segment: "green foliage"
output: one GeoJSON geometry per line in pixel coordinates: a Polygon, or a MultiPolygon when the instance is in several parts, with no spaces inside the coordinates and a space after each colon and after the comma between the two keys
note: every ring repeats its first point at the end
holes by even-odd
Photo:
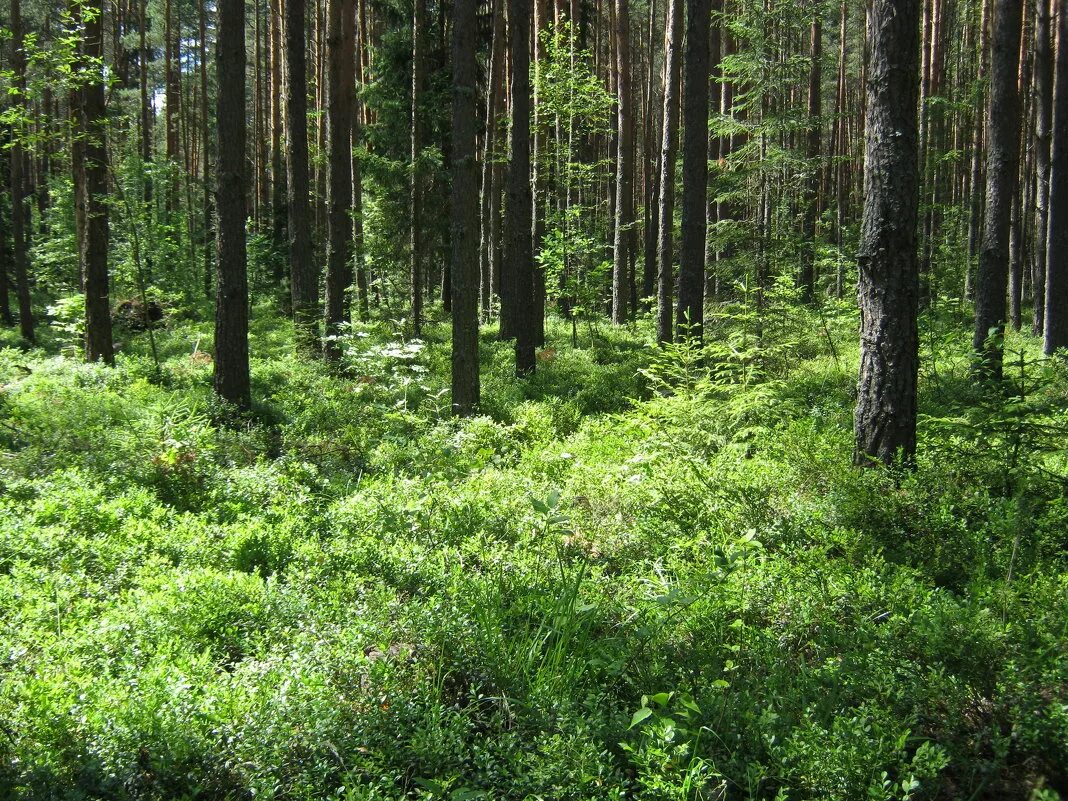
{"type": "Polygon", "coordinates": [[[484,336],[484,416],[458,421],[447,414],[448,347],[442,326],[428,325],[424,340],[405,339],[403,321],[356,325],[344,334],[345,367],[340,373],[289,355],[290,328],[256,309],[253,379],[259,407],[242,428],[212,426],[205,325],[177,320],[157,332],[163,370],[156,381],[143,334],[134,334],[114,370],[10,349],[0,353],[0,794],[15,799],[275,798],[280,799],[797,799],[1058,798],[1068,754],[1064,532],[1063,369],[1027,355],[1005,395],[980,399],[947,390],[968,366],[939,352],[937,376],[926,374],[919,465],[909,478],[855,469],[848,463],[854,348],[832,348],[856,322],[845,309],[791,310],[791,287],[771,291],[759,319],[744,304],[723,306],[707,321],[706,342],[655,348],[623,329],[606,330],[570,349],[568,320],[549,327],[555,350],[529,382],[513,378],[509,345],[484,336]]]}

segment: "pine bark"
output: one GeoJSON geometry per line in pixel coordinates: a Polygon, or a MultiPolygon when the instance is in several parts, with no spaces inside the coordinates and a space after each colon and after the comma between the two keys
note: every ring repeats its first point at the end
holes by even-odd
{"type": "Polygon", "coordinates": [[[413,0],[412,49],[411,143],[410,210],[410,263],[411,309],[413,334],[417,337],[421,335],[423,312],[423,239],[422,204],[423,200],[422,179],[419,161],[422,150],[421,109],[425,77],[424,46],[426,19],[426,0],[413,0]]]}
{"type": "Polygon", "coordinates": [[[355,81],[355,8],[353,0],[328,0],[327,18],[327,89],[328,161],[328,249],[325,299],[324,356],[329,361],[338,361],[341,355],[339,338],[346,315],[346,292],[352,282],[351,267],[353,227],[350,213],[352,202],[352,155],[351,144],[353,101],[355,81]]]}
{"type": "Polygon", "coordinates": [[[628,284],[630,232],[633,221],[633,177],[634,173],[633,118],[633,96],[631,82],[631,58],[629,38],[629,0],[615,0],[615,35],[617,100],[617,132],[618,152],[615,189],[615,206],[612,289],[612,323],[623,324],[628,316],[629,288],[628,284]]]}
{"type": "Polygon", "coordinates": [[[245,14],[244,0],[220,0],[218,7],[218,26],[216,59],[218,82],[218,154],[216,164],[218,182],[216,191],[218,220],[217,239],[214,387],[219,397],[241,409],[248,409],[251,403],[248,344],[248,303],[246,229],[246,150],[245,89],[246,85],[245,14]]]}
{"type": "Polygon", "coordinates": [[[975,368],[979,376],[996,380],[1002,376],[1003,340],[1006,318],[1006,299],[1009,264],[1009,241],[1012,201],[1018,178],[1020,127],[1020,99],[1017,85],[1021,28],[1022,0],[995,0],[991,62],[991,98],[988,122],[986,169],[987,175],[984,223],[976,285],[976,309],[973,347],[976,357],[975,368]]]}
{"type": "MultiPolygon", "coordinates": [[[[17,126],[9,153],[12,206],[12,231],[15,284],[19,312],[20,334],[25,344],[34,345],[36,341],[29,283],[28,257],[29,243],[29,211],[27,206],[26,155],[21,138],[23,131],[17,126]]],[[[15,94],[12,102],[22,115],[26,113],[26,56],[24,48],[24,34],[21,15],[21,0],[11,0],[10,10],[11,54],[10,64],[13,75],[15,94]]]]}
{"type": "MultiPolygon", "coordinates": [[[[82,129],[85,135],[83,148],[86,209],[85,235],[81,243],[85,294],[85,357],[89,362],[102,361],[109,365],[114,363],[109,292],[108,259],[108,166],[106,142],[106,118],[104,76],[94,68],[92,80],[83,87],[81,102],[82,129]]],[[[96,64],[103,56],[103,0],[97,0],[92,13],[84,16],[84,54],[96,64]]]]}
{"type": "Polygon", "coordinates": [[[510,35],[510,82],[512,102],[505,224],[505,247],[504,264],[507,268],[502,275],[502,337],[506,317],[512,324],[511,334],[515,336],[516,371],[519,377],[533,373],[535,368],[535,328],[533,294],[533,259],[531,233],[532,197],[530,174],[531,161],[530,132],[531,93],[530,70],[530,33],[531,9],[530,0],[508,0],[508,24],[510,35]],[[505,283],[512,284],[506,291],[505,283]]]}
{"type": "Polygon", "coordinates": [[[703,336],[703,317],[705,244],[707,229],[705,198],[707,190],[708,83],[710,74],[708,33],[711,10],[711,0],[686,0],[686,30],[682,109],[684,129],[683,134],[683,181],[680,238],[680,258],[678,304],[676,316],[677,334],[700,341],[703,336]]]}
{"type": "Polygon", "coordinates": [[[859,277],[858,296],[861,313],[861,365],[854,421],[855,435],[854,463],[861,466],[911,461],[916,447],[919,267],[917,234],[919,194],[918,113],[920,0],[874,0],[868,14],[868,48],[864,208],[858,261],[859,277]]]}
{"type": "Polygon", "coordinates": [[[311,212],[309,196],[309,172],[305,27],[305,0],[285,0],[286,88],[285,108],[287,165],[287,205],[291,295],[297,350],[310,355],[318,350],[318,279],[312,259],[311,242],[311,212]]]}
{"type": "Polygon", "coordinates": [[[680,77],[681,71],[681,44],[684,0],[669,0],[664,77],[663,125],[659,163],[660,180],[658,205],[657,286],[657,337],[659,342],[671,342],[673,337],[673,295],[674,291],[673,242],[676,155],[678,134],[680,77]]]}
{"type": "Polygon", "coordinates": [[[1051,19],[1051,0],[1036,0],[1036,19],[1034,53],[1035,65],[1034,78],[1035,126],[1033,148],[1035,153],[1036,175],[1034,245],[1032,264],[1033,311],[1032,332],[1037,336],[1042,336],[1044,331],[1045,293],[1049,212],[1051,144],[1052,134],[1053,71],[1051,19]]]}
{"type": "Polygon", "coordinates": [[[452,352],[451,356],[452,408],[455,414],[467,415],[475,411],[479,402],[479,349],[478,344],[479,304],[479,220],[478,169],[476,161],[476,128],[477,114],[475,37],[477,0],[454,0],[452,42],[453,82],[452,115],[451,204],[452,352]]]}
{"type": "Polygon", "coordinates": [[[1047,247],[1044,335],[1044,352],[1049,355],[1062,348],[1068,347],[1068,10],[1061,1],[1057,16],[1057,43],[1056,50],[1049,207],[1049,229],[1047,247]]]}
{"type": "Polygon", "coordinates": [[[804,208],[801,255],[801,266],[799,282],[802,302],[812,303],[815,296],[815,262],[817,245],[816,238],[817,220],[819,212],[819,190],[821,170],[819,163],[821,152],[821,89],[822,29],[821,8],[817,7],[811,24],[810,41],[810,62],[808,93],[808,131],[806,153],[810,173],[807,180],[804,208]]]}

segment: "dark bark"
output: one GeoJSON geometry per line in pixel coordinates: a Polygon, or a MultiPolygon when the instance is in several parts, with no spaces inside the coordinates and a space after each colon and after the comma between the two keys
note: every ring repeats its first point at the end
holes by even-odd
{"type": "Polygon", "coordinates": [[[328,0],[327,18],[327,91],[328,161],[328,250],[325,294],[324,355],[328,361],[337,361],[342,354],[338,337],[346,317],[346,293],[352,282],[351,267],[353,228],[350,212],[352,201],[352,155],[351,144],[353,101],[355,81],[355,8],[353,0],[328,0]]]}
{"type": "MultiPolygon", "coordinates": [[[[16,127],[9,153],[12,203],[12,232],[15,282],[19,313],[20,333],[25,344],[32,345],[36,343],[28,274],[29,226],[29,212],[27,204],[27,183],[25,178],[26,156],[21,137],[23,132],[20,127],[16,127]]],[[[20,0],[11,0],[10,13],[11,47],[11,65],[15,94],[11,101],[24,116],[26,108],[26,59],[20,0]]]]}
{"type": "Polygon", "coordinates": [[[451,190],[451,238],[452,326],[452,409],[458,415],[470,415],[479,404],[478,312],[479,308],[479,215],[478,170],[475,145],[477,116],[475,39],[477,0],[453,0],[452,56],[453,68],[451,190]]]}
{"type": "Polygon", "coordinates": [[[630,232],[633,221],[634,130],[629,37],[629,0],[615,0],[615,24],[617,95],[617,126],[618,156],[616,173],[612,289],[612,321],[619,325],[627,320],[629,290],[628,283],[630,232]]]}
{"type": "Polygon", "coordinates": [[[286,178],[282,148],[283,134],[283,119],[282,100],[284,91],[282,73],[282,0],[270,0],[271,10],[270,18],[271,86],[271,136],[271,186],[272,242],[274,251],[273,276],[275,283],[281,287],[285,279],[286,221],[286,178]]]}
{"type": "Polygon", "coordinates": [[[421,336],[423,312],[423,239],[422,204],[423,200],[422,179],[419,161],[422,150],[421,111],[425,67],[424,62],[424,44],[426,20],[426,0],[413,0],[412,51],[411,141],[410,210],[410,270],[412,326],[415,337],[421,336]]]}
{"type": "Polygon", "coordinates": [[[705,203],[707,189],[708,85],[710,73],[708,31],[710,23],[711,0],[686,0],[687,13],[682,108],[684,130],[682,143],[683,177],[680,241],[679,293],[676,320],[677,333],[700,341],[703,335],[704,268],[707,225],[705,203]]]}
{"type": "Polygon", "coordinates": [[[664,78],[663,126],[659,162],[660,181],[658,205],[657,286],[657,337],[659,342],[670,342],[673,337],[673,237],[675,190],[675,173],[679,110],[679,82],[681,70],[681,43],[684,0],[669,0],[664,78]]]}
{"type": "Polygon", "coordinates": [[[1047,355],[1068,346],[1068,10],[1061,2],[1057,16],[1057,37],[1053,115],[1049,208],[1049,227],[1047,251],[1044,334],[1044,351],[1047,355]]]}
{"type": "Polygon", "coordinates": [[[217,243],[214,388],[219,397],[241,409],[248,409],[251,403],[248,343],[248,300],[246,234],[246,130],[245,110],[246,62],[244,28],[245,24],[244,0],[220,0],[218,7],[218,26],[216,59],[218,82],[217,120],[218,138],[216,206],[217,210],[217,243]]]}
{"type": "Polygon", "coordinates": [[[311,253],[309,182],[305,26],[305,0],[285,0],[286,92],[287,205],[291,294],[297,350],[307,354],[318,351],[318,280],[311,253]]]}
{"type": "MultiPolygon", "coordinates": [[[[85,356],[88,362],[102,361],[108,364],[114,363],[109,295],[108,256],[108,165],[106,143],[106,121],[104,77],[93,67],[93,79],[81,89],[81,127],[85,136],[83,148],[86,211],[85,234],[81,243],[81,260],[84,271],[85,307],[85,356]]],[[[103,56],[103,0],[97,0],[93,13],[84,16],[84,55],[95,65],[103,56]]]]}
{"type": "Polygon", "coordinates": [[[986,162],[987,181],[983,231],[976,284],[976,311],[973,341],[977,374],[985,378],[1000,379],[1002,373],[1003,341],[1006,318],[1006,299],[1009,264],[1009,239],[1012,201],[1018,178],[1020,127],[1020,101],[1017,83],[1020,45],[1022,0],[995,0],[991,62],[991,98],[987,132],[988,143],[986,162]]]}
{"type": "Polygon", "coordinates": [[[861,313],[861,361],[855,417],[855,463],[862,466],[880,463],[911,462],[916,447],[919,267],[917,234],[919,193],[918,122],[920,0],[874,0],[868,14],[866,153],[864,173],[864,209],[858,263],[859,275],[858,296],[861,313]]]}
{"type": "Polygon", "coordinates": [[[532,373],[535,368],[535,338],[533,264],[530,226],[532,210],[530,136],[531,86],[530,79],[530,0],[508,0],[508,25],[510,33],[510,80],[512,104],[505,226],[505,247],[504,264],[507,268],[502,275],[502,336],[506,316],[505,305],[511,306],[507,315],[512,325],[511,332],[516,340],[516,373],[521,376],[532,373]]]}

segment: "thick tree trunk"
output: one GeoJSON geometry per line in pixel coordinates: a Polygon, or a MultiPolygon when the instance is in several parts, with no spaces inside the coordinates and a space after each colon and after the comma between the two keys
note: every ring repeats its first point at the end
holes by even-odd
{"type": "Polygon", "coordinates": [[[297,349],[307,355],[318,351],[318,280],[311,253],[309,182],[305,26],[305,0],[285,0],[286,92],[287,205],[291,295],[297,349]]]}
{"type": "Polygon", "coordinates": [[[628,285],[630,230],[633,223],[633,176],[634,172],[633,121],[629,29],[629,0],[615,0],[615,24],[617,103],[617,122],[616,131],[618,150],[615,191],[615,209],[613,255],[612,300],[612,322],[618,324],[625,322],[627,318],[629,290],[628,285]]]}
{"type": "Polygon", "coordinates": [[[510,158],[507,179],[507,198],[505,224],[505,263],[507,270],[502,277],[502,336],[506,317],[512,324],[511,333],[515,336],[516,374],[522,376],[535,372],[535,328],[533,294],[533,260],[530,226],[532,207],[530,172],[530,122],[531,100],[530,69],[530,0],[508,0],[508,24],[510,32],[510,81],[512,101],[510,138],[510,158]],[[511,307],[506,315],[505,304],[511,307]],[[512,286],[505,291],[506,282],[512,286]]]}
{"type": "MultiPolygon", "coordinates": [[[[85,357],[89,362],[99,361],[114,364],[108,276],[108,167],[106,143],[106,118],[104,76],[94,71],[93,80],[82,87],[82,129],[85,135],[83,150],[86,209],[85,235],[81,244],[81,261],[84,269],[85,299],[85,357]]],[[[103,58],[103,0],[98,0],[93,12],[84,16],[84,54],[96,64],[103,58]]]]}
{"type": "Polygon", "coordinates": [[[352,202],[352,158],[351,141],[353,100],[355,84],[355,8],[353,0],[328,0],[327,39],[328,149],[328,249],[325,300],[324,354],[327,361],[338,361],[341,356],[339,338],[346,315],[346,292],[352,281],[351,266],[353,226],[350,214],[352,202]]]}
{"type": "Polygon", "coordinates": [[[975,290],[974,263],[979,251],[984,193],[983,168],[983,156],[986,128],[985,122],[987,113],[989,93],[982,90],[986,83],[989,61],[989,24],[992,0],[982,0],[977,83],[981,87],[979,102],[974,113],[973,138],[971,149],[971,188],[968,245],[969,262],[965,277],[965,297],[974,298],[975,290]]]}
{"type": "Polygon", "coordinates": [[[680,239],[679,293],[676,320],[678,334],[701,341],[703,334],[704,266],[707,225],[705,209],[705,195],[707,191],[708,83],[710,74],[708,30],[710,24],[711,0],[687,0],[686,36],[682,104],[684,129],[683,136],[683,179],[680,239]]]}
{"type": "Polygon", "coordinates": [[[214,388],[222,399],[244,410],[251,406],[248,342],[248,303],[246,236],[246,129],[245,110],[246,62],[244,28],[245,24],[244,0],[220,0],[218,8],[218,26],[216,59],[218,82],[218,155],[216,164],[218,176],[216,195],[218,212],[216,290],[214,388]]]}
{"type": "Polygon", "coordinates": [[[1017,86],[1022,0],[995,0],[991,68],[991,99],[988,125],[987,178],[984,224],[976,286],[976,314],[973,340],[977,374],[999,380],[1002,373],[1003,342],[1006,314],[1011,206],[1018,175],[1020,128],[1020,100],[1017,86]]]}
{"type": "Polygon", "coordinates": [[[413,0],[412,53],[411,143],[410,210],[410,273],[412,326],[414,336],[419,337],[421,333],[423,313],[423,264],[422,179],[419,161],[422,150],[421,111],[423,86],[425,80],[424,51],[426,0],[413,0]]]}
{"type": "Polygon", "coordinates": [[[1068,11],[1062,1],[1057,16],[1057,37],[1053,115],[1049,209],[1049,227],[1047,251],[1044,334],[1044,352],[1048,355],[1068,346],[1068,11]]]}
{"type": "Polygon", "coordinates": [[[478,218],[479,214],[478,175],[475,146],[477,113],[475,36],[477,0],[454,0],[452,55],[453,68],[451,190],[451,237],[452,327],[452,410],[459,415],[470,415],[479,404],[479,376],[478,319],[479,301],[478,218]]]}
{"type": "Polygon", "coordinates": [[[270,92],[271,132],[270,137],[271,149],[271,210],[272,218],[271,231],[274,254],[273,277],[276,284],[281,286],[285,280],[286,220],[286,179],[282,149],[283,135],[283,114],[282,103],[284,92],[282,66],[282,24],[283,0],[270,0],[270,43],[271,61],[270,92]]]}
{"type": "Polygon", "coordinates": [[[664,77],[663,125],[659,163],[660,180],[658,205],[657,286],[657,337],[659,342],[671,342],[673,337],[673,294],[674,290],[673,259],[673,241],[676,155],[678,134],[680,77],[682,60],[681,47],[684,0],[669,0],[664,77]]]}
{"type": "Polygon", "coordinates": [[[859,278],[858,294],[861,313],[861,362],[855,418],[855,463],[862,466],[879,463],[911,462],[916,446],[918,347],[917,319],[919,286],[917,239],[919,191],[918,139],[919,28],[920,0],[874,0],[868,14],[868,41],[866,147],[864,178],[864,211],[858,260],[859,278]]]}

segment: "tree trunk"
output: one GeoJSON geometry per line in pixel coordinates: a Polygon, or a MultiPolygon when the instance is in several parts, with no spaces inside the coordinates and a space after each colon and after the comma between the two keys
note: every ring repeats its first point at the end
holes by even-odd
{"type": "Polygon", "coordinates": [[[808,133],[806,154],[809,164],[810,175],[807,180],[803,223],[800,280],[801,298],[804,303],[812,303],[815,295],[815,262],[817,246],[816,237],[817,220],[819,212],[819,187],[821,168],[819,163],[821,152],[821,106],[822,8],[817,6],[811,25],[810,42],[811,60],[809,74],[808,99],[808,133]]]}
{"type": "Polygon", "coordinates": [[[678,335],[701,340],[703,335],[704,262],[707,225],[705,207],[705,195],[707,191],[708,82],[710,74],[708,30],[710,24],[711,0],[687,0],[686,34],[682,107],[684,129],[683,136],[683,179],[680,242],[679,294],[676,321],[678,335]]]}
{"type": "Polygon", "coordinates": [[[1042,336],[1044,331],[1045,294],[1049,209],[1051,141],[1052,131],[1053,66],[1051,28],[1051,0],[1036,0],[1036,18],[1034,56],[1035,61],[1034,84],[1036,114],[1033,146],[1036,166],[1036,189],[1034,247],[1032,265],[1033,313],[1032,332],[1037,336],[1042,336]]]}
{"type": "MultiPolygon", "coordinates": [[[[14,130],[12,145],[9,152],[10,164],[12,208],[12,232],[16,291],[19,311],[20,333],[25,344],[32,345],[36,343],[28,276],[29,216],[27,205],[27,186],[25,178],[26,157],[21,137],[24,133],[20,124],[14,130]]],[[[26,59],[21,14],[21,0],[10,0],[11,59],[10,63],[16,92],[12,102],[24,117],[26,109],[26,59]]]]}
{"type": "Polygon", "coordinates": [[[968,246],[969,260],[965,278],[965,297],[972,298],[975,293],[974,263],[978,253],[981,231],[984,186],[983,177],[983,153],[986,129],[985,122],[989,93],[984,91],[988,71],[989,23],[992,0],[982,0],[977,83],[980,87],[980,97],[974,114],[973,137],[971,152],[971,187],[968,246]]]}
{"type": "Polygon", "coordinates": [[[286,92],[287,205],[291,295],[294,320],[296,347],[301,353],[310,354],[318,351],[318,279],[311,254],[308,146],[305,23],[305,0],[285,0],[286,92]]]}
{"type": "Polygon", "coordinates": [[[328,361],[338,361],[342,355],[338,339],[346,316],[346,291],[352,282],[351,266],[353,226],[350,212],[352,201],[352,155],[351,144],[353,99],[355,83],[355,8],[353,0],[328,0],[327,18],[327,87],[328,101],[327,114],[328,136],[328,250],[325,301],[324,354],[328,361]]]}
{"type": "MultiPolygon", "coordinates": [[[[86,210],[85,236],[81,244],[85,291],[85,357],[89,362],[99,361],[114,364],[108,276],[108,167],[106,143],[106,118],[104,78],[93,66],[92,80],[83,86],[81,107],[82,127],[85,137],[83,149],[86,210]]],[[[103,56],[103,0],[97,0],[90,14],[84,15],[84,54],[95,65],[103,56]]]]}
{"type": "Polygon", "coordinates": [[[991,68],[991,98],[988,125],[988,143],[986,164],[987,178],[984,224],[976,286],[976,310],[973,346],[977,361],[975,366],[978,375],[997,380],[1002,376],[1003,341],[1006,313],[1011,205],[1018,177],[1020,129],[1020,100],[1017,88],[1022,0],[995,0],[991,68]]]}
{"type": "Polygon", "coordinates": [[[659,191],[657,266],[657,337],[659,342],[671,342],[673,337],[673,237],[675,190],[675,173],[679,110],[679,85],[681,70],[681,46],[684,0],[669,0],[664,77],[663,124],[659,164],[660,182],[659,191]]]}
{"type": "Polygon", "coordinates": [[[479,275],[478,245],[479,223],[478,170],[475,153],[477,111],[475,30],[478,0],[454,0],[452,28],[453,96],[452,100],[451,223],[452,339],[452,410],[459,415],[470,415],[479,404],[479,349],[478,345],[479,275]]]}
{"type": "Polygon", "coordinates": [[[535,328],[533,294],[533,259],[530,227],[532,208],[532,197],[530,175],[530,121],[531,99],[530,70],[530,0],[508,0],[508,25],[510,33],[510,81],[512,101],[510,138],[510,157],[507,179],[507,198],[505,224],[505,256],[506,274],[502,276],[502,336],[505,318],[510,319],[515,340],[516,374],[522,376],[535,372],[535,328]],[[511,306],[506,316],[506,304],[511,306]],[[512,285],[505,291],[506,282],[512,285]]]}
{"type": "Polygon", "coordinates": [[[629,231],[633,223],[633,175],[634,171],[633,120],[629,32],[629,0],[615,0],[615,23],[617,103],[617,126],[616,131],[618,152],[615,189],[615,206],[612,293],[612,321],[617,325],[626,321],[628,306],[629,231]]]}
{"type": "Polygon", "coordinates": [[[244,29],[245,15],[244,0],[220,0],[218,7],[218,26],[216,59],[218,83],[218,153],[216,165],[218,180],[216,193],[218,213],[216,287],[214,389],[221,398],[243,410],[251,406],[248,343],[248,304],[246,230],[246,129],[245,110],[246,62],[244,29]]]}
{"type": "Polygon", "coordinates": [[[1062,348],[1068,347],[1068,9],[1060,2],[1057,17],[1057,37],[1054,93],[1049,208],[1049,229],[1047,247],[1044,335],[1044,352],[1049,355],[1062,348]]]}
{"type": "Polygon", "coordinates": [[[919,40],[920,0],[873,0],[868,16],[868,41],[866,147],[864,175],[864,211],[858,260],[859,278],[858,294],[861,313],[861,364],[855,417],[855,464],[863,466],[879,463],[890,465],[900,458],[910,464],[916,448],[919,265],[917,247],[919,188],[918,138],[919,40]]]}
{"type": "Polygon", "coordinates": [[[422,149],[421,122],[421,109],[424,78],[424,51],[426,0],[413,0],[412,53],[411,143],[410,210],[410,270],[412,326],[414,336],[418,338],[421,334],[423,311],[423,239],[421,170],[418,163],[422,149]]]}
{"type": "Polygon", "coordinates": [[[286,218],[286,179],[282,149],[283,133],[283,115],[282,102],[284,90],[282,75],[282,24],[283,0],[271,0],[270,29],[271,73],[270,79],[271,113],[271,185],[272,241],[274,253],[273,274],[275,284],[281,286],[285,280],[286,218]]]}

